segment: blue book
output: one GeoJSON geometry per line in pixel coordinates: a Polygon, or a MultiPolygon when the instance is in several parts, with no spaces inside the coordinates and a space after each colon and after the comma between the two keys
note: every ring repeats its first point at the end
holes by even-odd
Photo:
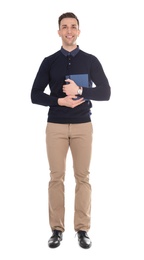
{"type": "MultiPolygon", "coordinates": [[[[74,81],[77,85],[83,87],[88,87],[86,88],[91,87],[92,87],[92,84],[90,84],[88,78],[88,74],[76,74],[72,75],[68,75],[67,74],[66,79],[70,79],[74,81]]],[[[74,99],[78,99],[81,97],[79,96],[76,98],[74,99]]]]}

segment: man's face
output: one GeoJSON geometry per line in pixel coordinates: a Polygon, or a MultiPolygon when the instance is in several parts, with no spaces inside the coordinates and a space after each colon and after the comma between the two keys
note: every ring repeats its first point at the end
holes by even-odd
{"type": "Polygon", "coordinates": [[[76,41],[78,36],[79,36],[80,32],[77,21],[75,18],[65,18],[61,20],[60,27],[58,31],[59,36],[62,38],[63,47],[69,46],[73,46],[76,45],[76,41]]]}

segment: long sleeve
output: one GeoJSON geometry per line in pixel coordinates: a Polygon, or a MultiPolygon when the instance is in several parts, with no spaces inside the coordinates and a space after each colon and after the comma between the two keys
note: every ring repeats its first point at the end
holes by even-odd
{"type": "Polygon", "coordinates": [[[42,61],[42,62],[36,76],[32,87],[31,94],[31,99],[32,103],[41,105],[46,106],[53,106],[57,105],[57,102],[58,98],[47,94],[43,92],[49,83],[49,65],[46,58],[42,61]]]}
{"type": "Polygon", "coordinates": [[[91,66],[90,72],[90,76],[92,81],[95,85],[94,87],[90,88],[83,88],[83,97],[89,99],[99,101],[105,101],[110,99],[111,93],[111,89],[107,78],[105,74],[101,64],[97,58],[93,56],[93,60],[91,66]]]}

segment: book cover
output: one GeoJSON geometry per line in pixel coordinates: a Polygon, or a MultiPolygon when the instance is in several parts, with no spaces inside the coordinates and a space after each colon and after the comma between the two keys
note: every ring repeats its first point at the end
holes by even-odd
{"type": "MultiPolygon", "coordinates": [[[[92,87],[89,85],[88,74],[74,74],[72,75],[68,75],[67,74],[66,79],[70,79],[74,81],[78,86],[85,87],[92,87]]],[[[78,98],[74,98],[76,99],[80,98],[80,96],[76,97],[78,98]]]]}

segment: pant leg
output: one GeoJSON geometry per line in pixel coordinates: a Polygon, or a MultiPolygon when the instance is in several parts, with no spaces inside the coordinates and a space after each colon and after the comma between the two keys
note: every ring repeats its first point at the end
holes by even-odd
{"type": "Polygon", "coordinates": [[[90,174],[89,170],[91,157],[92,145],[92,123],[90,122],[91,123],[77,124],[71,125],[70,138],[70,148],[72,153],[73,161],[74,173],[76,182],[75,195],[75,206],[74,223],[74,227],[76,231],[80,230],[84,230],[87,231],[90,229],[91,211],[91,186],[89,180],[89,174],[90,174]]]}
{"type": "Polygon", "coordinates": [[[69,140],[67,130],[68,126],[61,124],[49,123],[47,124],[46,133],[46,138],[47,152],[50,170],[50,178],[48,190],[49,215],[49,220],[50,226],[52,230],[56,229],[59,230],[64,231],[65,227],[64,226],[64,216],[65,212],[64,193],[65,166],[66,166],[66,157],[68,150],[69,144],[69,140]]]}

